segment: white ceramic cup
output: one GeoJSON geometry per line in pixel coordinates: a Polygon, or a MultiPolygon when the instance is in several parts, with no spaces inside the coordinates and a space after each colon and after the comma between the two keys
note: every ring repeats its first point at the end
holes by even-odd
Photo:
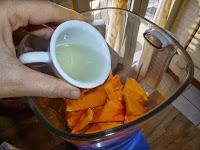
{"type": "Polygon", "coordinates": [[[97,86],[102,84],[107,78],[110,72],[111,68],[111,59],[109,49],[105,40],[99,32],[91,25],[85,22],[77,20],[71,20],[63,23],[57,27],[52,36],[50,41],[49,50],[46,52],[29,52],[21,54],[19,58],[21,62],[21,63],[25,64],[34,63],[48,63],[50,64],[57,75],[76,87],[85,88],[93,88],[97,86]],[[88,45],[93,47],[97,47],[100,52],[104,58],[106,64],[102,71],[101,72],[94,80],[86,82],[78,81],[69,76],[66,72],[64,72],[57,60],[55,51],[56,45],[60,40],[63,40],[67,42],[65,43],[84,43],[88,45]]]}

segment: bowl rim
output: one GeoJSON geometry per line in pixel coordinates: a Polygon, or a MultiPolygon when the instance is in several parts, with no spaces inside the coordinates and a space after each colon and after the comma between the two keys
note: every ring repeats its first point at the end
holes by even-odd
{"type": "Polygon", "coordinates": [[[159,112],[165,108],[175,100],[183,91],[189,84],[192,80],[194,72],[194,66],[191,58],[184,48],[181,45],[177,40],[164,29],[163,29],[151,21],[147,19],[146,18],[128,10],[120,8],[110,7],[106,7],[104,8],[92,9],[92,10],[81,12],[82,13],[92,12],[102,10],[118,10],[126,12],[139,18],[151,24],[155,27],[163,32],[171,38],[181,51],[181,52],[184,56],[187,63],[188,74],[185,80],[180,86],[172,95],[159,105],[157,106],[153,109],[139,118],[133,121],[126,124],[103,131],[97,132],[98,133],[86,134],[73,134],[69,132],[64,132],[53,127],[44,116],[40,111],[35,104],[32,99],[32,97],[27,97],[29,105],[37,117],[42,123],[47,128],[56,135],[70,140],[82,140],[80,141],[92,140],[103,137],[109,136],[119,132],[121,132],[130,128],[152,117],[159,112]]]}

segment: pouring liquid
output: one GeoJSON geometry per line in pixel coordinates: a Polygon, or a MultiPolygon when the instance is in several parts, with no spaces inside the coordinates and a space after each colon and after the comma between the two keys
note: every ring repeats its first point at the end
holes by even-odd
{"type": "Polygon", "coordinates": [[[72,44],[60,43],[56,45],[56,54],[57,60],[60,65],[60,66],[66,74],[75,80],[82,81],[80,82],[85,82],[94,81],[101,73],[106,64],[105,58],[103,56],[99,51],[86,45],[82,44],[72,44]]]}

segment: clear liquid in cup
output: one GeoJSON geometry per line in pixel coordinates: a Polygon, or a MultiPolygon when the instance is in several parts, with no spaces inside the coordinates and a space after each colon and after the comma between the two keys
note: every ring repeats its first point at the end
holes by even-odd
{"type": "Polygon", "coordinates": [[[57,60],[64,72],[69,76],[75,80],[83,82],[86,82],[95,81],[95,79],[97,79],[102,72],[106,65],[106,61],[102,54],[97,50],[99,48],[93,48],[87,45],[83,44],[74,44],[60,43],[56,45],[56,54],[57,60]]]}

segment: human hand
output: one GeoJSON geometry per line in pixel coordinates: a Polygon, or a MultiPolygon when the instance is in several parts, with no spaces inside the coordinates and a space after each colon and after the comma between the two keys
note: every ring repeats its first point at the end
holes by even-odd
{"type": "MultiPolygon", "coordinates": [[[[82,16],[78,13],[72,10],[64,8],[58,5],[45,1],[38,1],[16,0],[1,0],[0,3],[0,98],[10,97],[27,96],[55,97],[61,97],[78,98],[80,94],[79,89],[72,86],[68,84],[64,81],[55,77],[35,71],[27,67],[20,63],[16,56],[15,45],[14,47],[12,33],[18,29],[18,28],[27,26],[28,24],[37,25],[52,22],[60,23],[66,20],[73,19],[82,19],[82,16]]],[[[48,38],[51,36],[52,30],[49,28],[33,32],[35,34],[48,38]]]]}

